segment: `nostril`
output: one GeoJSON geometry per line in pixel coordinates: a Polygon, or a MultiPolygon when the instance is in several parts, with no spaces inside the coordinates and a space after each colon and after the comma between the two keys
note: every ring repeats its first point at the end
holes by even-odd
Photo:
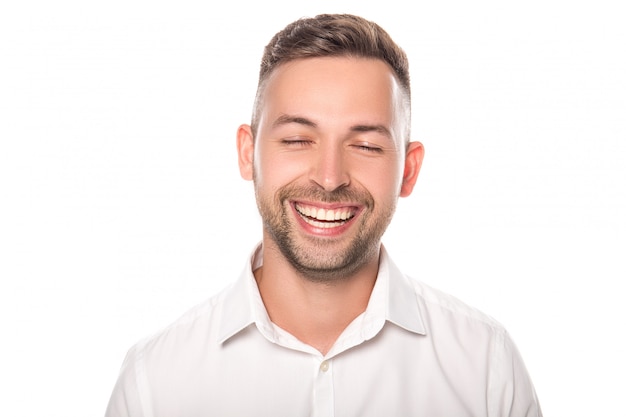
{"type": "Polygon", "coordinates": [[[320,146],[317,150],[317,157],[314,163],[311,167],[310,175],[310,179],[320,187],[327,191],[332,191],[342,187],[347,186],[350,182],[346,163],[340,142],[330,140],[320,142],[320,146]]]}
{"type": "Polygon", "coordinates": [[[319,172],[311,177],[312,181],[314,182],[322,188],[327,191],[332,191],[345,186],[349,185],[349,177],[343,170],[339,171],[334,171],[324,170],[323,172],[319,172]]]}
{"type": "Polygon", "coordinates": [[[325,177],[320,180],[314,179],[311,181],[327,192],[331,192],[349,185],[349,180],[347,177],[343,178],[333,178],[325,177]]]}

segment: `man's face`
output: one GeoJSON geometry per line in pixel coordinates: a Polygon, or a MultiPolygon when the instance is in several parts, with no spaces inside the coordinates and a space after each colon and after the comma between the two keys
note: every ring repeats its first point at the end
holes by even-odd
{"type": "MultiPolygon", "coordinates": [[[[398,197],[410,194],[415,180],[411,174],[407,185],[407,172],[417,174],[421,160],[421,145],[413,143],[410,147],[412,170],[406,163],[407,148],[406,137],[408,118],[406,107],[402,105],[403,93],[388,66],[380,60],[336,57],[303,59],[286,63],[276,69],[266,83],[259,112],[257,134],[249,148],[252,167],[242,168],[244,177],[252,170],[258,206],[264,225],[264,243],[275,247],[302,275],[315,280],[332,280],[350,275],[367,263],[377,259],[381,238],[393,215],[398,197]]],[[[240,164],[242,151],[240,142],[240,164]]]]}

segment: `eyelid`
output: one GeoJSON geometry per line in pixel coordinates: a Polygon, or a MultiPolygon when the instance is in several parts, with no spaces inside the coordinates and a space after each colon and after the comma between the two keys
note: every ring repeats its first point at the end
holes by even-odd
{"type": "Polygon", "coordinates": [[[367,152],[380,153],[384,150],[382,146],[378,145],[368,142],[358,142],[351,145],[359,149],[363,150],[367,152]]]}
{"type": "Polygon", "coordinates": [[[304,136],[293,136],[289,137],[281,138],[280,141],[282,144],[289,145],[295,145],[299,144],[302,145],[307,144],[312,142],[312,140],[311,139],[304,136]]]}

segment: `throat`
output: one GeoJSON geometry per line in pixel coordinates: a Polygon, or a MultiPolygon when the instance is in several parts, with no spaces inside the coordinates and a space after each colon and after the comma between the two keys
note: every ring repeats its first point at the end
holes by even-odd
{"type": "Polygon", "coordinates": [[[302,342],[314,348],[322,354],[326,355],[346,328],[359,316],[366,310],[375,280],[375,275],[371,280],[363,279],[341,284],[316,283],[300,278],[293,281],[285,279],[284,274],[280,280],[272,278],[278,275],[270,276],[264,266],[255,273],[261,297],[271,322],[292,335],[302,342]]]}

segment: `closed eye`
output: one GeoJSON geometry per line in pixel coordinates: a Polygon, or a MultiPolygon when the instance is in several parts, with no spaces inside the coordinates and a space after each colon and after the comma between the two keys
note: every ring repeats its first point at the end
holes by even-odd
{"type": "Polygon", "coordinates": [[[281,139],[281,144],[291,147],[302,147],[310,145],[312,141],[307,139],[291,138],[281,139]]]}
{"type": "Polygon", "coordinates": [[[377,153],[383,153],[383,149],[379,147],[366,144],[361,144],[357,145],[353,145],[356,149],[361,150],[366,152],[377,153]]]}

